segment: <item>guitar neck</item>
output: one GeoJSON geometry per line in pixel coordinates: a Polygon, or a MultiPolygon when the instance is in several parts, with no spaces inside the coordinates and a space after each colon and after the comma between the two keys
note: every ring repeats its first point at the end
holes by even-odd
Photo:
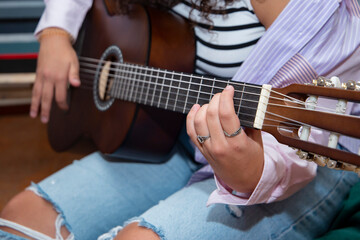
{"type": "Polygon", "coordinates": [[[227,85],[231,84],[235,88],[234,101],[234,108],[243,126],[250,127],[254,127],[258,110],[259,101],[262,89],[262,86],[246,83],[236,82],[226,79],[209,77],[193,74],[189,74],[125,63],[119,64],[113,74],[114,78],[110,92],[110,96],[114,98],[146,105],[186,114],[195,103],[202,105],[208,103],[215,94],[221,92],[227,85]]]}

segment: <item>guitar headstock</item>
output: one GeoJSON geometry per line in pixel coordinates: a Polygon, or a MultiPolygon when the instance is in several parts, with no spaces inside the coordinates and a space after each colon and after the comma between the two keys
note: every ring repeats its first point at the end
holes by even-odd
{"type": "Polygon", "coordinates": [[[349,114],[352,106],[356,103],[360,103],[360,85],[354,81],[341,84],[339,79],[335,77],[328,79],[320,77],[311,84],[294,84],[283,88],[273,89],[271,91],[262,130],[270,133],[281,143],[285,144],[298,149],[297,154],[302,159],[313,161],[321,166],[325,166],[336,169],[342,169],[357,172],[360,176],[360,157],[358,152],[357,154],[342,150],[337,148],[340,136],[346,136],[360,140],[360,116],[354,116],[349,114]],[[321,132],[325,139],[324,143],[310,141],[312,132],[321,132]]]}

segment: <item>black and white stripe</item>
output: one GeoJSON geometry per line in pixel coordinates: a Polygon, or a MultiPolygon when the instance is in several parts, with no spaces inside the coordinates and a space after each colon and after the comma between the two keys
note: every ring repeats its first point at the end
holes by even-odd
{"type": "Polygon", "coordinates": [[[254,12],[249,0],[238,0],[222,9],[223,3],[210,13],[209,18],[212,22],[207,21],[196,8],[192,11],[191,4],[186,1],[177,5],[173,9],[174,12],[186,18],[189,18],[196,23],[195,29],[196,41],[196,73],[231,78],[250,52],[252,48],[265,32],[265,28],[261,25],[254,12]]]}

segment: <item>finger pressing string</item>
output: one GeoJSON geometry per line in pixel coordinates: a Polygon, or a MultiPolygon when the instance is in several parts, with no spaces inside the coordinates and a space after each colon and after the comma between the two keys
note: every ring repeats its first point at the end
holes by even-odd
{"type": "Polygon", "coordinates": [[[233,101],[234,92],[234,88],[232,86],[228,85],[224,90],[220,97],[219,106],[219,114],[220,120],[224,135],[229,138],[235,137],[241,133],[241,128],[239,119],[235,112],[233,101]]]}

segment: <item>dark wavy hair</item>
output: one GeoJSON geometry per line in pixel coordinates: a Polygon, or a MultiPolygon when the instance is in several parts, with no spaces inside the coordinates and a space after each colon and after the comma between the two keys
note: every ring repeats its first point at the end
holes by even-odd
{"type": "MultiPolygon", "coordinates": [[[[139,4],[166,9],[169,9],[184,0],[106,0],[107,4],[111,7],[112,12],[118,14],[126,14],[129,9],[129,4],[139,4]]],[[[224,15],[226,10],[217,7],[218,0],[214,1],[206,0],[189,0],[193,10],[196,9],[200,11],[202,16],[208,21],[212,22],[208,17],[211,12],[214,11],[215,7],[217,12],[221,11],[224,15]]],[[[225,6],[237,0],[221,0],[225,2],[225,6]]],[[[189,14],[191,15],[192,10],[189,14]]]]}

